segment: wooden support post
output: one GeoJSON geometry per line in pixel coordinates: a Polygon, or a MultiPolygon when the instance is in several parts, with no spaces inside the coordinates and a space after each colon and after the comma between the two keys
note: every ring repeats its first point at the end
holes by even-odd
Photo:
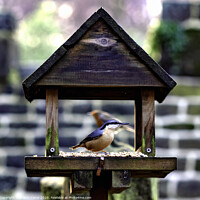
{"type": "Polygon", "coordinates": [[[131,176],[131,172],[127,170],[121,170],[119,171],[112,171],[111,186],[109,190],[110,193],[120,193],[125,190],[129,188],[131,186],[130,184],[131,176]]]}
{"type": "Polygon", "coordinates": [[[134,133],[134,150],[137,151],[141,146],[142,148],[142,138],[143,134],[142,121],[142,104],[141,95],[139,98],[135,100],[134,115],[134,130],[135,128],[134,133]]]}
{"type": "Polygon", "coordinates": [[[59,146],[58,127],[58,90],[56,89],[47,89],[46,92],[46,134],[45,147],[46,151],[45,152],[45,156],[55,156],[59,155],[59,146]]]}
{"type": "Polygon", "coordinates": [[[135,150],[137,150],[141,145],[142,149],[142,152],[150,156],[155,156],[155,116],[154,101],[155,99],[154,94],[154,90],[146,88],[145,89],[141,89],[140,96],[140,98],[135,101],[135,150]]]}
{"type": "Polygon", "coordinates": [[[108,192],[110,181],[110,173],[107,171],[102,171],[100,176],[96,176],[96,172],[94,172],[93,177],[93,187],[90,192],[91,200],[108,200],[108,192]]]}
{"type": "Polygon", "coordinates": [[[74,172],[72,176],[70,188],[70,193],[82,193],[90,191],[93,186],[93,171],[74,171],[74,172]]]}

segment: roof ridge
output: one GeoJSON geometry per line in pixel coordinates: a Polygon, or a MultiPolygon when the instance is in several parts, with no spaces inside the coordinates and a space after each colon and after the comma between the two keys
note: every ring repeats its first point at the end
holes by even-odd
{"type": "Polygon", "coordinates": [[[23,86],[25,93],[26,97],[28,100],[32,100],[33,98],[29,96],[29,91],[35,83],[39,80],[51,69],[53,65],[61,59],[71,47],[73,47],[96,22],[100,19],[102,19],[105,24],[109,26],[113,31],[125,44],[141,61],[142,62],[147,66],[147,68],[165,84],[169,91],[177,84],[162,67],[155,61],[135,42],[113,18],[101,7],[100,9],[99,9],[94,13],[78,28],[76,32],[73,33],[71,37],[64,42],[64,44],[59,47],[37,70],[32,74],[23,82],[23,86]]]}

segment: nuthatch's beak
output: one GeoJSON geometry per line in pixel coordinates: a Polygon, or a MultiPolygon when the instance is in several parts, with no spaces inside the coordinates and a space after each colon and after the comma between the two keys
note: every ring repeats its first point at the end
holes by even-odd
{"type": "Polygon", "coordinates": [[[130,123],[122,123],[119,125],[128,125],[130,123]]]}

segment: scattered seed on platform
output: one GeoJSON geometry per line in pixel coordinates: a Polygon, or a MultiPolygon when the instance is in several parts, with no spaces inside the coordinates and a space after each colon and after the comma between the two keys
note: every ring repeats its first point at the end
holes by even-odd
{"type": "Polygon", "coordinates": [[[139,152],[140,153],[136,152],[116,152],[100,153],[95,153],[91,152],[93,153],[83,152],[64,152],[60,151],[59,156],[64,157],[147,157],[147,155],[143,154],[139,152]]]}

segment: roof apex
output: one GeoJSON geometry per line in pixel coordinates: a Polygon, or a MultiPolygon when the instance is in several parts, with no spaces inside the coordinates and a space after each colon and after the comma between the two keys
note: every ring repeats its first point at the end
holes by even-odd
{"type": "Polygon", "coordinates": [[[116,21],[101,7],[101,8],[88,18],[72,36],[61,46],[31,75],[23,82],[23,86],[25,93],[26,98],[30,101],[34,99],[34,92],[30,94],[31,93],[30,89],[32,88],[33,89],[34,84],[39,80],[41,79],[43,75],[47,73],[55,63],[59,61],[66,53],[67,51],[77,43],[90,28],[93,25],[100,19],[101,19],[114,31],[131,50],[148,68],[162,80],[168,89],[168,92],[165,92],[165,97],[171,89],[176,85],[176,83],[161,66],[152,59],[134,40],[122,29],[120,25],[118,25],[116,21]]]}

